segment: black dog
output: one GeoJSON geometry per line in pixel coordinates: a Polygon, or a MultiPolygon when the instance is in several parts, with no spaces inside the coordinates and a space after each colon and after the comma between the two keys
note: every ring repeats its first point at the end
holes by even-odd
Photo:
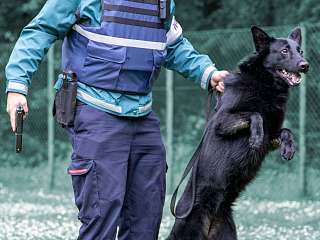
{"type": "Polygon", "coordinates": [[[278,143],[282,157],[287,160],[291,160],[295,152],[295,144],[291,130],[282,128],[290,87],[298,85],[301,81],[300,72],[306,73],[309,67],[301,50],[301,30],[297,27],[288,38],[273,38],[257,27],[252,27],[252,31],[256,52],[250,56],[239,65],[239,72],[229,75],[225,80],[225,91],[221,98],[217,111],[208,121],[195,173],[196,177],[196,192],[192,192],[194,182],[190,179],[184,192],[177,206],[177,213],[185,212],[190,205],[193,209],[187,217],[180,219],[176,218],[174,226],[168,239],[175,240],[237,240],[236,230],[232,215],[232,205],[248,183],[254,179],[260,167],[262,162],[274,143],[278,143]],[[195,202],[191,201],[192,195],[195,202]]]}

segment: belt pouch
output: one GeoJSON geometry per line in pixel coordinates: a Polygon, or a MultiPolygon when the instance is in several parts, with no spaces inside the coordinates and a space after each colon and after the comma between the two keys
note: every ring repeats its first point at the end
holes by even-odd
{"type": "Polygon", "coordinates": [[[67,73],[65,72],[61,75],[63,75],[63,80],[62,87],[56,92],[53,110],[53,114],[56,118],[57,122],[63,126],[61,127],[65,127],[72,126],[74,121],[75,112],[76,106],[77,84],[77,78],[75,73],[67,73]]]}

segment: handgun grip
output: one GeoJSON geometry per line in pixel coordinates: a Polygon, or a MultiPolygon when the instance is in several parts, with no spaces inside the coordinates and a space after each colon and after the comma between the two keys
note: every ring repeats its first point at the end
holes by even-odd
{"type": "Polygon", "coordinates": [[[23,127],[23,123],[24,111],[22,107],[18,107],[16,111],[16,128],[15,132],[16,138],[16,152],[19,153],[22,151],[22,141],[23,127]]]}

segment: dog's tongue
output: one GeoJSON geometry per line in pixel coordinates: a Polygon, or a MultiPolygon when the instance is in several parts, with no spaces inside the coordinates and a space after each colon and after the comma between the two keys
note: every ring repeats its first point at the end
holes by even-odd
{"type": "Polygon", "coordinates": [[[289,82],[291,85],[295,85],[300,83],[301,82],[301,78],[299,74],[291,73],[289,78],[289,82]]]}

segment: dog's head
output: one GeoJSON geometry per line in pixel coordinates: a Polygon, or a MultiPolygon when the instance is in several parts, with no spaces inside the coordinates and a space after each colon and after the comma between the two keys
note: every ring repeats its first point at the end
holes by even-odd
{"type": "Polygon", "coordinates": [[[299,27],[294,29],[288,37],[289,38],[275,38],[271,37],[261,29],[255,26],[251,29],[256,50],[257,54],[267,53],[263,61],[263,67],[270,73],[271,73],[275,80],[282,84],[285,82],[288,86],[294,86],[298,85],[301,81],[301,73],[306,73],[309,68],[308,62],[304,59],[303,55],[303,51],[301,49],[302,36],[301,35],[301,30],[299,27]]]}

